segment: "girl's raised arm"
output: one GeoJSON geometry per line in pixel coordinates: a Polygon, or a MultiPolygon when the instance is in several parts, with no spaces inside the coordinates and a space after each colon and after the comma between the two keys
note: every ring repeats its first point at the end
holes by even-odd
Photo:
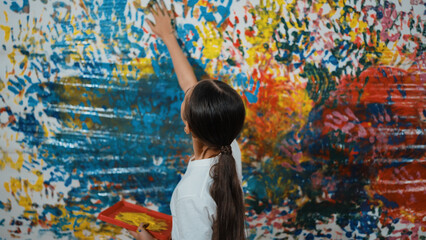
{"type": "Polygon", "coordinates": [[[197,80],[192,67],[180,47],[174,34],[174,27],[171,22],[173,21],[171,16],[175,13],[170,13],[167,9],[163,1],[161,1],[161,7],[156,1],[151,9],[151,13],[153,14],[155,20],[155,24],[149,20],[147,20],[149,25],[151,29],[157,36],[161,38],[167,47],[170,54],[178,81],[181,88],[185,92],[197,83],[197,80]]]}

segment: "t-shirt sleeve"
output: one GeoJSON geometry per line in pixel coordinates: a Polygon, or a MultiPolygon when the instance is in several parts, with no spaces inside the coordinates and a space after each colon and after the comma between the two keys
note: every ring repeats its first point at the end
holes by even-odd
{"type": "Polygon", "coordinates": [[[212,226],[214,213],[212,211],[203,200],[197,197],[191,197],[179,199],[177,203],[175,208],[176,212],[177,221],[175,221],[176,225],[174,225],[177,235],[177,239],[181,240],[206,239],[210,239],[212,235],[212,226]]]}

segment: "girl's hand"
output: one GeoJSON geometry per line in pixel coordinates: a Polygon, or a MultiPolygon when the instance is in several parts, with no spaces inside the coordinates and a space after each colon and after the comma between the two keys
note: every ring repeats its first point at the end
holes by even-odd
{"type": "Polygon", "coordinates": [[[172,22],[175,19],[171,17],[175,15],[174,14],[173,11],[169,12],[166,7],[163,0],[161,0],[161,6],[159,5],[157,1],[156,0],[151,8],[151,12],[154,17],[155,21],[155,25],[152,21],[148,20],[147,19],[148,24],[153,32],[164,41],[169,37],[174,37],[174,26],[172,22]]]}
{"type": "Polygon", "coordinates": [[[146,227],[149,227],[146,224],[142,223],[138,228],[136,232],[134,231],[130,231],[129,229],[129,233],[137,240],[155,240],[155,239],[147,230],[146,232],[146,227]]]}
{"type": "MultiPolygon", "coordinates": [[[[163,40],[164,44],[166,45],[171,57],[176,75],[181,89],[185,92],[191,87],[197,83],[197,79],[195,75],[194,71],[187,58],[183,52],[174,34],[174,25],[172,22],[174,16],[174,11],[168,11],[163,1],[161,0],[161,6],[156,1],[151,9],[151,12],[155,20],[155,24],[147,19],[147,22],[154,34],[163,40]]],[[[171,8],[173,9],[173,3],[171,8]]]]}

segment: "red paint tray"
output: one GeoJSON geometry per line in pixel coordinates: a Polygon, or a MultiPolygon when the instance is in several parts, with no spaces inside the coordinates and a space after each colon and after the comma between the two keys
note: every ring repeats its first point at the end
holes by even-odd
{"type": "Polygon", "coordinates": [[[166,214],[151,210],[150,209],[121,200],[112,206],[108,208],[103,211],[98,215],[98,219],[133,231],[137,231],[138,226],[131,225],[116,219],[115,220],[115,216],[121,212],[139,212],[147,214],[155,218],[164,220],[168,224],[168,228],[169,229],[157,232],[147,230],[151,235],[160,240],[167,240],[171,238],[172,222],[172,216],[166,214]]]}

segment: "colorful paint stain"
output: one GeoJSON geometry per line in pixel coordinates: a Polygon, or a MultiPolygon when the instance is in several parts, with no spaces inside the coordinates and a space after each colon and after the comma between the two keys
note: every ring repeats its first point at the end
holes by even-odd
{"type": "MultiPolygon", "coordinates": [[[[216,78],[229,83],[241,93],[247,105],[246,125],[240,138],[243,156],[243,175],[249,239],[298,238],[309,239],[422,238],[426,235],[425,176],[425,32],[424,15],[426,8],[422,1],[267,1],[184,1],[172,2],[177,16],[177,34],[198,76],[216,78]]],[[[131,237],[121,229],[96,220],[99,212],[122,198],[168,213],[171,194],[185,168],[185,161],[191,153],[190,140],[184,133],[179,110],[183,96],[178,87],[171,60],[163,43],[151,34],[145,20],[149,18],[148,1],[1,1],[0,22],[0,124],[0,238],[75,238],[82,239],[131,237]]]]}

